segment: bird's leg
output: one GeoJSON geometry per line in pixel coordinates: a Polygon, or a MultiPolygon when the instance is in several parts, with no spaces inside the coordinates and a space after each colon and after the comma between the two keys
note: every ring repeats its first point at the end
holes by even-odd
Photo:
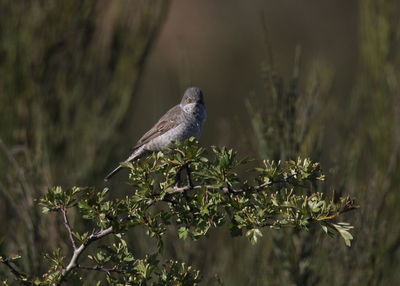
{"type": "Polygon", "coordinates": [[[186,169],[187,181],[189,188],[192,189],[194,185],[193,184],[192,178],[191,175],[191,171],[189,165],[190,164],[185,164],[184,168],[186,169]]]}
{"type": "Polygon", "coordinates": [[[177,173],[175,177],[176,184],[175,182],[175,188],[179,188],[180,186],[181,175],[182,169],[180,169],[177,173]]]}
{"type": "MultiPolygon", "coordinates": [[[[184,170],[185,168],[187,178],[187,182],[189,189],[193,189],[193,184],[191,176],[191,171],[188,163],[183,166],[184,170]]],[[[185,199],[188,203],[190,202],[189,198],[187,194],[187,192],[184,192],[183,194],[185,198],[185,199]]]]}
{"type": "MultiPolygon", "coordinates": [[[[182,179],[182,172],[184,168],[187,168],[185,164],[177,173],[175,179],[176,181],[175,188],[179,188],[181,184],[180,183],[182,179]]],[[[183,192],[183,195],[186,201],[190,201],[188,199],[187,193],[185,192],[183,192]]]]}

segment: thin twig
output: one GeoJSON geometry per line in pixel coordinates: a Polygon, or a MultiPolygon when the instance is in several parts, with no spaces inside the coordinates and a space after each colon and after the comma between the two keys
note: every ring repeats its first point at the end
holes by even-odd
{"type": "Polygon", "coordinates": [[[96,271],[108,273],[106,274],[109,275],[114,272],[117,273],[124,273],[127,271],[119,269],[118,269],[114,267],[112,268],[106,268],[102,267],[95,265],[97,266],[91,266],[77,265],[77,268],[80,269],[96,271]]]}
{"type": "Polygon", "coordinates": [[[77,268],[78,264],[77,262],[79,258],[83,252],[89,245],[95,241],[100,239],[114,232],[114,230],[112,226],[111,227],[99,231],[90,235],[88,239],[82,244],[77,248],[75,249],[74,250],[73,254],[69,263],[63,270],[58,285],[59,285],[63,282],[66,277],[73,269],[77,268]]]}
{"type": "Polygon", "coordinates": [[[62,206],[61,211],[63,216],[64,224],[68,232],[70,241],[71,241],[71,244],[75,252],[76,248],[76,243],[74,238],[72,229],[68,219],[67,212],[67,211],[64,206],[63,208],[62,206]]]}
{"type": "Polygon", "coordinates": [[[351,205],[345,206],[347,207],[342,210],[338,211],[328,216],[325,216],[317,219],[317,221],[319,221],[332,220],[332,219],[337,217],[343,214],[344,213],[355,210],[360,208],[360,206],[359,205],[355,205],[349,204],[351,205]]]}
{"type": "Polygon", "coordinates": [[[11,263],[9,259],[4,259],[2,262],[3,264],[7,266],[10,270],[16,277],[18,279],[25,285],[34,285],[30,282],[25,280],[27,279],[26,275],[17,270],[11,263]]]}
{"type": "MultiPolygon", "coordinates": [[[[233,189],[229,187],[218,187],[211,185],[195,185],[189,183],[188,185],[181,187],[174,187],[170,189],[166,189],[166,194],[170,195],[178,193],[185,193],[191,190],[195,190],[202,189],[203,187],[207,190],[219,190],[225,193],[234,194],[239,194],[243,192],[249,191],[252,189],[233,189]]],[[[275,184],[282,183],[289,183],[289,179],[293,177],[298,174],[294,174],[284,179],[280,180],[271,180],[262,184],[253,187],[255,191],[259,191],[265,188],[275,184]]],[[[156,199],[151,199],[147,201],[147,205],[150,206],[154,203],[160,201],[169,202],[171,201],[163,197],[162,199],[154,198],[156,199]]],[[[162,195],[158,193],[154,195],[156,197],[162,195]]]]}
{"type": "MultiPolygon", "coordinates": [[[[194,190],[203,188],[204,187],[208,190],[216,189],[221,190],[225,193],[240,193],[248,191],[250,191],[250,189],[234,189],[226,187],[218,187],[211,185],[199,185],[191,186],[187,185],[187,186],[180,187],[176,187],[171,190],[166,191],[168,194],[183,193],[192,189],[194,190]]],[[[288,179],[280,180],[269,181],[254,187],[253,188],[257,191],[261,190],[274,184],[283,183],[288,183],[289,181],[288,182],[289,176],[288,179]]]]}

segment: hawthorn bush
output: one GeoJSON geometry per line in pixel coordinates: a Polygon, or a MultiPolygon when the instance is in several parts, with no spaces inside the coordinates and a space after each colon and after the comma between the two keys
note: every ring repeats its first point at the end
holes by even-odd
{"type": "Polygon", "coordinates": [[[349,231],[353,227],[347,223],[335,221],[343,213],[358,208],[350,197],[330,198],[316,190],[317,183],[325,179],[319,164],[306,159],[283,162],[263,161],[262,165],[248,172],[245,179],[238,174],[238,169],[251,166],[250,160],[239,160],[235,152],[226,148],[212,147],[208,150],[199,146],[197,141],[192,138],[183,143],[178,143],[166,152],[158,152],[134,163],[121,163],[130,170],[128,182],[133,191],[122,198],[109,199],[109,189],[97,190],[91,187],[51,188],[39,203],[44,214],[56,213],[61,216],[67,233],[70,248],[67,252],[60,248],[44,256],[48,264],[48,271],[37,278],[25,273],[18,265],[18,255],[0,257],[0,262],[12,272],[14,278],[3,281],[4,286],[17,281],[27,285],[59,285],[63,283],[78,285],[90,283],[118,285],[196,285],[202,280],[199,271],[184,263],[163,257],[163,243],[168,225],[174,224],[178,226],[177,236],[181,239],[196,239],[206,236],[210,229],[228,225],[232,236],[246,236],[254,245],[262,236],[262,229],[294,228],[306,231],[313,225],[318,225],[328,235],[340,234],[347,246],[351,244],[352,236],[349,231]],[[128,247],[125,237],[127,231],[140,225],[156,242],[156,250],[141,258],[136,257],[128,247]],[[71,213],[78,217],[74,221],[85,220],[86,231],[77,231],[68,218],[71,213]],[[104,273],[97,281],[85,281],[85,274],[88,270],[104,273]]]}

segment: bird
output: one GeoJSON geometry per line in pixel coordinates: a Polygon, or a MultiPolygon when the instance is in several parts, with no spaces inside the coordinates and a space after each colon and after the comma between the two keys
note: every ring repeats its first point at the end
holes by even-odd
{"type": "MultiPolygon", "coordinates": [[[[207,116],[202,89],[195,87],[191,87],[186,89],[180,103],[166,112],[152,128],[141,137],[132,149],[133,151],[129,157],[124,162],[131,162],[143,157],[152,152],[160,151],[171,146],[174,141],[182,142],[191,137],[194,137],[199,140],[202,129],[207,116]]],[[[119,172],[123,166],[119,165],[105,177],[104,181],[107,181],[118,172],[119,172]]]]}

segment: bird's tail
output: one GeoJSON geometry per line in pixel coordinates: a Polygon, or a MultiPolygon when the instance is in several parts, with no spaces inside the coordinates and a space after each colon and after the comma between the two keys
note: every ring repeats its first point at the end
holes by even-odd
{"type": "MultiPolygon", "coordinates": [[[[145,149],[142,147],[133,152],[128,158],[125,162],[130,162],[135,160],[143,156],[147,153],[147,152],[143,150],[145,149]]],[[[117,167],[106,176],[104,180],[107,181],[124,167],[120,165],[117,167]]]]}
{"type": "Polygon", "coordinates": [[[122,166],[120,165],[117,167],[106,176],[104,180],[107,181],[118,172],[122,169],[122,166]]]}

